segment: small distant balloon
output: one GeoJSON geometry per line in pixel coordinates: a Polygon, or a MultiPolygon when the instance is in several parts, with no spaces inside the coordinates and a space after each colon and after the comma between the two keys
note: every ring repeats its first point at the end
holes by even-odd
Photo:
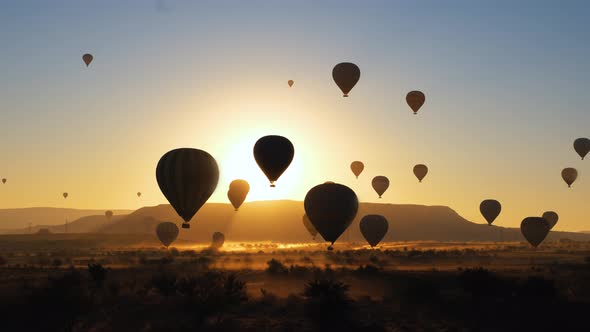
{"type": "Polygon", "coordinates": [[[223,233],[219,232],[214,232],[212,236],[212,242],[211,247],[215,249],[218,249],[222,247],[224,243],[225,239],[225,237],[223,233]]]}
{"type": "Polygon", "coordinates": [[[175,241],[179,233],[179,230],[176,224],[171,222],[163,222],[158,224],[156,228],[156,232],[157,236],[163,245],[167,247],[175,241]]]}
{"type": "Polygon", "coordinates": [[[255,159],[258,165],[267,177],[270,182],[270,187],[275,187],[274,183],[284,172],[288,168],[292,161],[294,156],[294,146],[288,139],[282,136],[271,135],[260,138],[255,144],[253,151],[255,159]]]}
{"type": "Polygon", "coordinates": [[[302,219],[304,227],[308,231],[314,240],[318,233],[318,232],[313,225],[307,216],[307,214],[304,214],[302,219]]]}
{"type": "Polygon", "coordinates": [[[249,183],[247,181],[240,179],[236,179],[238,180],[233,180],[230,184],[229,189],[227,194],[228,198],[235,209],[235,211],[238,211],[239,207],[243,204],[250,189],[249,183]]]}
{"type": "Polygon", "coordinates": [[[542,243],[548,234],[550,230],[550,226],[547,220],[541,217],[526,217],[521,223],[521,232],[527,241],[535,248],[542,243]]]}
{"type": "Polygon", "coordinates": [[[289,87],[292,87],[294,83],[294,81],[292,80],[288,80],[288,83],[289,87]]]}
{"type": "Polygon", "coordinates": [[[64,198],[65,199],[70,195],[66,192],[65,192],[62,194],[64,198]]]}
{"type": "Polygon", "coordinates": [[[7,181],[7,179],[6,178],[2,178],[2,182],[4,185],[7,181]]]}
{"type": "Polygon", "coordinates": [[[373,188],[379,196],[379,198],[382,198],[382,196],[388,188],[390,183],[387,177],[383,176],[377,176],[373,178],[372,182],[372,186],[373,188]]]}
{"type": "Polygon", "coordinates": [[[358,176],[363,172],[364,168],[364,164],[360,161],[353,161],[350,166],[351,169],[356,178],[358,179],[358,176]]]}
{"type": "Polygon", "coordinates": [[[425,96],[423,92],[419,91],[411,91],[407,94],[406,98],[406,102],[416,115],[425,102],[425,96]]]}
{"type": "Polygon", "coordinates": [[[388,221],[384,216],[380,215],[365,215],[360,222],[360,230],[363,236],[370,245],[371,247],[375,247],[382,240],[386,234],[388,230],[388,221]]]}
{"type": "Polygon", "coordinates": [[[561,174],[563,179],[569,187],[576,181],[578,174],[577,170],[574,168],[566,168],[562,170],[561,174]]]}
{"type": "Polygon", "coordinates": [[[480,204],[480,211],[490,226],[498,216],[500,214],[501,210],[501,205],[499,201],[492,199],[485,199],[487,200],[483,200],[480,204]]]}
{"type": "Polygon", "coordinates": [[[332,75],[335,82],[340,89],[343,93],[343,97],[347,97],[352,88],[356,85],[360,78],[360,70],[358,66],[352,63],[343,62],[338,64],[333,68],[332,75]]]}
{"type": "Polygon", "coordinates": [[[87,67],[88,67],[93,60],[93,55],[86,53],[88,54],[84,54],[82,58],[83,58],[83,60],[87,67]]]}
{"type": "Polygon", "coordinates": [[[544,213],[543,213],[542,217],[547,221],[551,229],[555,226],[558,221],[559,217],[557,213],[553,211],[548,211],[544,213]]]}
{"type": "Polygon", "coordinates": [[[106,212],[105,210],[105,216],[109,221],[113,216],[113,212],[111,210],[107,210],[106,212]]]}
{"type": "Polygon", "coordinates": [[[575,140],[573,145],[575,150],[580,156],[583,161],[584,157],[590,152],[590,139],[586,138],[579,138],[575,140]]]}
{"type": "Polygon", "coordinates": [[[142,193],[141,192],[137,192],[137,197],[141,197],[142,193]]]}
{"type": "Polygon", "coordinates": [[[418,164],[414,166],[413,171],[414,175],[418,178],[419,182],[423,182],[422,181],[427,174],[428,172],[428,168],[426,165],[420,164],[418,164]]]}

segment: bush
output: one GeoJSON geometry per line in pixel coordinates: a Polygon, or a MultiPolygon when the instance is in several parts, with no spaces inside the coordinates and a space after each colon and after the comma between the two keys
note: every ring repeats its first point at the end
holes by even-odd
{"type": "Polygon", "coordinates": [[[267,267],[266,272],[272,274],[288,274],[288,269],[284,264],[274,258],[267,262],[267,267]]]}
{"type": "Polygon", "coordinates": [[[317,279],[306,283],[303,295],[305,299],[305,306],[306,312],[309,318],[319,323],[331,323],[340,322],[344,323],[348,317],[351,306],[351,301],[349,297],[349,286],[333,279],[317,279]]]}
{"type": "Polygon", "coordinates": [[[170,296],[176,293],[177,289],[176,285],[177,281],[177,277],[175,274],[167,273],[161,273],[152,277],[150,284],[152,288],[156,289],[159,294],[163,296],[170,296]]]}
{"type": "Polygon", "coordinates": [[[7,259],[1,256],[0,257],[0,266],[6,265],[8,263],[7,259]]]}
{"type": "Polygon", "coordinates": [[[494,294],[501,289],[499,280],[495,274],[484,268],[465,269],[460,275],[459,278],[463,290],[475,297],[489,296],[494,294]]]}
{"type": "Polygon", "coordinates": [[[56,258],[52,261],[52,266],[58,268],[56,267],[60,267],[63,264],[61,260],[62,259],[56,258]]]}
{"type": "Polygon", "coordinates": [[[104,268],[101,264],[88,264],[88,271],[97,288],[102,288],[105,280],[106,280],[108,270],[104,268]]]}

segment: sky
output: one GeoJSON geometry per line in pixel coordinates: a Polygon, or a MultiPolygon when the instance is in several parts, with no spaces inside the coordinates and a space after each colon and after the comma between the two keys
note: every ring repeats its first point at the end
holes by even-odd
{"type": "Polygon", "coordinates": [[[162,154],[177,147],[200,148],[214,156],[220,167],[220,182],[210,202],[227,202],[226,189],[233,178],[247,179],[252,188],[247,201],[275,199],[303,200],[307,191],[319,183],[332,180],[352,187],[361,201],[400,204],[448,205],[469,220],[483,224],[478,205],[485,198],[499,199],[504,209],[494,224],[517,228],[523,218],[554,210],[561,216],[556,230],[590,230],[586,209],[590,192],[590,160],[582,161],[572,148],[573,139],[590,136],[589,94],[590,78],[590,4],[586,1],[287,1],[89,0],[61,1],[0,0],[0,175],[9,181],[0,187],[0,208],[44,206],[117,209],[167,203],[156,184],[155,167],[162,154]],[[253,159],[252,148],[257,139],[270,133],[288,137],[296,147],[294,161],[272,189],[253,159]],[[331,79],[331,69],[339,62],[354,62],[361,68],[361,79],[346,99],[331,79]],[[416,117],[405,103],[405,94],[412,90],[425,91],[427,101],[416,117]],[[392,184],[381,200],[371,188],[372,176],[386,175],[392,184]],[[581,174],[570,190],[560,177],[563,167],[576,167],[581,174]],[[413,165],[428,164],[429,173],[420,185],[412,173],[413,165]],[[356,159],[365,162],[364,173],[356,180],[348,166],[356,159]],[[93,53],[94,61],[87,69],[81,58],[83,53],[93,53]],[[286,84],[289,79],[296,81],[292,89],[286,84]]]}

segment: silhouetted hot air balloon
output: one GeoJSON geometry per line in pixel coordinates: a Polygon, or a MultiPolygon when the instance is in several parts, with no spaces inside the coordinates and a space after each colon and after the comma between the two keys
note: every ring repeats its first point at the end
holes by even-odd
{"type": "Polygon", "coordinates": [[[142,193],[141,192],[137,192],[137,197],[141,197],[142,193]]]}
{"type": "Polygon", "coordinates": [[[179,230],[176,224],[171,222],[162,222],[157,225],[156,229],[156,233],[159,239],[164,246],[167,247],[175,241],[179,233],[179,230]]]}
{"type": "Polygon", "coordinates": [[[500,214],[501,210],[501,204],[497,200],[491,199],[485,199],[487,200],[483,200],[480,204],[480,211],[490,226],[498,216],[500,214]]]}
{"type": "Polygon", "coordinates": [[[553,211],[546,211],[548,212],[543,213],[542,217],[548,222],[550,229],[551,229],[555,226],[558,221],[559,217],[557,213],[553,211]]]}
{"type": "Polygon", "coordinates": [[[415,114],[417,114],[418,110],[422,107],[425,102],[425,94],[420,91],[411,91],[407,94],[406,99],[406,101],[415,114]]]}
{"type": "Polygon", "coordinates": [[[580,156],[583,160],[586,155],[590,152],[590,139],[586,138],[579,138],[575,140],[573,145],[575,150],[580,156]]]}
{"type": "Polygon", "coordinates": [[[214,232],[212,238],[212,242],[211,247],[215,249],[218,249],[222,247],[224,243],[225,239],[225,237],[223,233],[219,232],[214,232]]]}
{"type": "Polygon", "coordinates": [[[66,192],[65,192],[62,194],[64,198],[65,199],[70,195],[66,192]]]}
{"type": "Polygon", "coordinates": [[[382,196],[389,186],[389,181],[387,177],[383,176],[377,176],[373,178],[372,182],[372,186],[374,190],[378,193],[380,199],[382,196]]]}
{"type": "Polygon", "coordinates": [[[358,210],[358,199],[353,190],[343,185],[342,184],[321,184],[310,189],[306,195],[304,202],[304,207],[307,215],[314,227],[325,240],[333,244],[338,238],[350,225],[355,217],[358,210]]]}
{"type": "Polygon", "coordinates": [[[228,192],[228,197],[231,203],[234,207],[236,212],[238,209],[242,204],[245,200],[248,193],[249,193],[250,187],[247,181],[239,179],[233,180],[230,184],[228,192]]]}
{"type": "Polygon", "coordinates": [[[370,245],[374,247],[383,239],[386,234],[388,230],[388,221],[384,216],[380,215],[366,215],[361,219],[360,224],[360,230],[363,236],[370,245]]]}
{"type": "Polygon", "coordinates": [[[294,156],[294,147],[290,141],[285,137],[274,135],[261,137],[255,144],[253,151],[255,159],[258,165],[270,181],[271,187],[275,187],[274,182],[278,180],[278,179],[288,167],[292,161],[294,156]]]}
{"type": "Polygon", "coordinates": [[[313,225],[307,216],[307,214],[304,214],[302,220],[303,218],[303,224],[307,231],[308,231],[314,240],[318,233],[318,232],[313,225]]]}
{"type": "Polygon", "coordinates": [[[563,179],[570,188],[577,178],[578,174],[577,170],[574,168],[567,168],[563,169],[561,174],[563,179]]]}
{"type": "Polygon", "coordinates": [[[108,218],[106,219],[110,221],[113,216],[113,212],[111,210],[107,210],[106,212],[105,210],[105,217],[108,218]]]}
{"type": "Polygon", "coordinates": [[[534,247],[536,247],[541,244],[548,234],[550,230],[550,226],[547,220],[541,217],[526,217],[521,223],[521,232],[527,241],[534,247]]]}
{"type": "Polygon", "coordinates": [[[7,179],[6,178],[2,178],[2,182],[4,185],[7,181],[7,179]]]}
{"type": "Polygon", "coordinates": [[[428,171],[428,169],[426,165],[420,164],[418,164],[414,166],[413,171],[414,175],[418,178],[419,182],[422,182],[423,178],[427,175],[428,171]]]}
{"type": "Polygon", "coordinates": [[[343,97],[348,97],[348,94],[360,79],[360,70],[358,66],[352,63],[343,62],[338,64],[333,68],[332,75],[335,82],[340,89],[343,93],[343,97]]]}
{"type": "Polygon", "coordinates": [[[88,67],[93,60],[93,55],[89,54],[84,54],[82,58],[83,58],[83,60],[87,67],[88,67]]]}
{"type": "Polygon", "coordinates": [[[288,80],[288,83],[289,87],[292,87],[294,83],[294,81],[292,80],[288,80]]]}
{"type": "Polygon", "coordinates": [[[199,209],[203,206],[215,190],[219,177],[219,171],[218,166],[214,158],[208,153],[201,150],[189,148],[180,148],[168,152],[162,156],[158,163],[156,170],[156,178],[161,191],[178,214],[185,222],[181,227],[186,228],[190,227],[188,223],[199,209]]]}
{"type": "Polygon", "coordinates": [[[363,172],[364,168],[364,164],[360,161],[353,161],[350,166],[351,169],[356,178],[358,179],[358,176],[363,172]]]}

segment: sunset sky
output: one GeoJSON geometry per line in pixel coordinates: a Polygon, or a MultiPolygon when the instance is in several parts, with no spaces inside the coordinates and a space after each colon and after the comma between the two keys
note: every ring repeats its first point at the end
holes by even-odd
{"type": "Polygon", "coordinates": [[[0,0],[0,175],[9,181],[0,187],[0,208],[47,206],[79,208],[130,208],[167,203],[155,180],[155,166],[163,153],[178,147],[193,147],[209,151],[220,164],[221,179],[210,201],[227,203],[226,192],[231,179],[248,179],[252,188],[247,201],[274,199],[302,200],[312,186],[330,180],[351,186],[362,201],[401,204],[448,205],[470,221],[484,223],[478,209],[481,199],[496,198],[504,205],[497,225],[517,227],[522,219],[552,209],[561,215],[556,230],[590,230],[587,209],[590,193],[590,160],[582,161],[572,148],[573,139],[590,136],[590,43],[590,4],[586,1],[272,1],[151,1],[145,0],[57,1],[0,0]],[[273,190],[253,159],[252,148],[258,137],[275,133],[289,138],[295,146],[295,159],[273,190]],[[331,79],[332,67],[340,62],[354,62],[361,68],[361,79],[346,99],[331,79]],[[416,117],[404,101],[409,90],[423,90],[428,100],[416,117]],[[371,178],[377,175],[388,176],[392,185],[381,200],[371,188],[371,178]],[[581,174],[570,190],[560,177],[563,167],[576,167],[581,174]],[[412,173],[413,165],[426,163],[431,171],[420,185],[412,173]],[[348,167],[353,160],[362,160],[367,168],[357,181],[348,167]],[[80,57],[86,52],[94,54],[94,62],[87,69],[80,57]],[[65,190],[71,195],[65,201],[61,195],[65,190]],[[289,79],[296,81],[292,89],[286,84],[289,79]]]}

